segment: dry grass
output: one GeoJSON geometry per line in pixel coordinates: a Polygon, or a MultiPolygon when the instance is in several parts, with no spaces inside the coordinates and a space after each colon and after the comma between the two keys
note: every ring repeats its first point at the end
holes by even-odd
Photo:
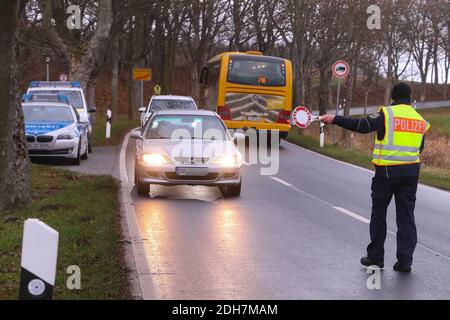
{"type": "MultiPolygon", "coordinates": [[[[429,168],[449,170],[450,166],[450,140],[447,135],[439,131],[435,131],[431,130],[426,137],[425,148],[421,156],[422,163],[424,164],[429,168]]],[[[353,150],[363,152],[364,154],[371,155],[373,150],[374,140],[374,133],[366,134],[360,134],[348,132],[344,133],[345,130],[336,126],[337,144],[342,147],[353,150]],[[345,133],[349,137],[346,143],[344,137],[345,133]]],[[[317,139],[319,136],[319,123],[315,123],[308,129],[302,129],[299,133],[302,135],[310,136],[317,139]]],[[[334,127],[328,125],[325,129],[325,143],[332,143],[333,139],[334,127]]]]}

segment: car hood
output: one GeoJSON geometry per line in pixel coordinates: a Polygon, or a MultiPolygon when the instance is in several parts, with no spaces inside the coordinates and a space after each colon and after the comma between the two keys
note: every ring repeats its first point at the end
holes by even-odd
{"type": "Polygon", "coordinates": [[[198,158],[213,159],[226,154],[233,154],[238,155],[239,153],[233,141],[227,140],[182,140],[160,139],[148,139],[143,141],[141,148],[141,153],[158,153],[166,156],[173,161],[177,162],[180,157],[185,158],[192,158],[190,157],[198,158]]]}
{"type": "Polygon", "coordinates": [[[43,135],[52,133],[67,132],[73,132],[75,128],[75,124],[72,122],[25,122],[25,131],[27,135],[43,135]]]}

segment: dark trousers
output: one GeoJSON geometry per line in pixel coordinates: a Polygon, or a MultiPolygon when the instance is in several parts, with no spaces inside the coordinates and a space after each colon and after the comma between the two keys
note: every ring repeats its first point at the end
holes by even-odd
{"type": "Polygon", "coordinates": [[[395,197],[396,210],[397,236],[397,258],[400,264],[408,266],[412,265],[413,255],[417,242],[417,234],[414,215],[415,204],[418,181],[418,177],[387,178],[375,176],[372,181],[372,211],[370,225],[370,234],[371,242],[367,248],[368,257],[377,262],[384,262],[384,246],[387,230],[386,218],[388,206],[393,196],[395,197]]]}

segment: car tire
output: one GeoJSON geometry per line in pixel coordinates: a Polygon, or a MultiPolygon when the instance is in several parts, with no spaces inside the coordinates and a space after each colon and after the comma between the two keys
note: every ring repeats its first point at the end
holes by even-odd
{"type": "Polygon", "coordinates": [[[87,145],[85,153],[81,156],[82,161],[83,160],[87,160],[88,158],[89,148],[87,145]]]}
{"type": "Polygon", "coordinates": [[[78,156],[74,159],[72,159],[72,165],[77,165],[77,166],[81,164],[81,138],[80,138],[78,146],[77,155],[78,156]]]}
{"type": "Polygon", "coordinates": [[[148,198],[150,191],[150,185],[151,184],[147,183],[140,182],[139,177],[137,173],[137,171],[135,168],[135,183],[138,195],[141,196],[147,196],[148,198]]]}
{"type": "Polygon", "coordinates": [[[241,193],[241,189],[242,181],[235,185],[231,185],[219,186],[219,188],[224,198],[225,197],[226,198],[239,197],[241,193]]]}
{"type": "Polygon", "coordinates": [[[92,153],[92,146],[90,142],[88,140],[88,153],[92,153]]]}

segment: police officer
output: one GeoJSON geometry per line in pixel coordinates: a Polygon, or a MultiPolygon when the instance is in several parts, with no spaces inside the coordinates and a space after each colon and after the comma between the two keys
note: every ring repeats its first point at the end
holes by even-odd
{"type": "Polygon", "coordinates": [[[419,154],[423,151],[425,133],[430,127],[429,123],[411,106],[411,89],[406,83],[399,83],[393,89],[391,95],[392,102],[391,106],[380,108],[379,112],[362,119],[356,119],[324,114],[322,121],[327,124],[334,124],[346,129],[361,133],[368,133],[376,131],[375,143],[372,162],[375,166],[376,172],[372,182],[372,209],[370,225],[370,237],[371,241],[367,248],[367,256],[361,257],[361,264],[365,266],[375,265],[384,268],[384,244],[387,231],[386,216],[388,206],[393,196],[395,199],[396,208],[397,236],[397,261],[394,266],[394,270],[400,272],[411,272],[414,251],[417,243],[417,235],[414,214],[417,187],[420,168],[419,154]]]}

